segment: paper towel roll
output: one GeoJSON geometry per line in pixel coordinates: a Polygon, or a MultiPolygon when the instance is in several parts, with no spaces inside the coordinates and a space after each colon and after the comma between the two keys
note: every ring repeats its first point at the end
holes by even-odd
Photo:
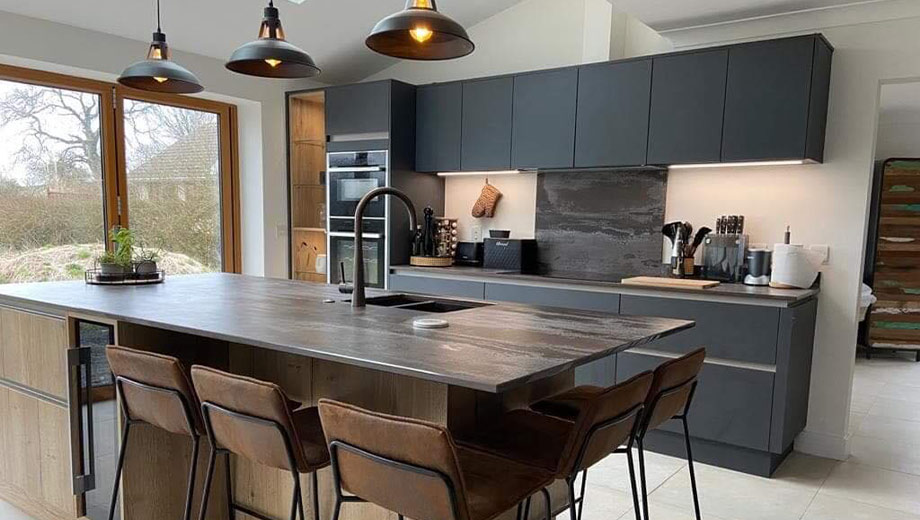
{"type": "Polygon", "coordinates": [[[810,288],[817,278],[822,254],[806,249],[803,245],[775,244],[774,247],[771,286],[783,286],[799,288],[810,288]]]}

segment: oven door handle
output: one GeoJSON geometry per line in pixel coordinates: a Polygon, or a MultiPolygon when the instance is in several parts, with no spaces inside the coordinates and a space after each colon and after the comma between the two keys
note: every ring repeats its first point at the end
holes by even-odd
{"type": "Polygon", "coordinates": [[[366,166],[364,167],[331,167],[327,169],[327,173],[350,172],[375,172],[384,171],[384,166],[366,166]]]}
{"type": "MultiPolygon", "coordinates": [[[[352,232],[330,232],[329,235],[331,237],[335,237],[354,238],[355,234],[352,232]]],[[[383,238],[383,235],[379,233],[364,233],[363,236],[364,239],[379,239],[383,238]]]]}

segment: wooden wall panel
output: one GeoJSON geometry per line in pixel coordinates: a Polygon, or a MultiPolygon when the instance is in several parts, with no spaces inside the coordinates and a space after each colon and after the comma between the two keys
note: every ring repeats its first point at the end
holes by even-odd
{"type": "Polygon", "coordinates": [[[49,317],[8,308],[0,307],[0,355],[2,359],[2,377],[9,380],[54,396],[62,400],[67,400],[67,368],[66,353],[67,345],[66,322],[62,319],[49,317]]]}

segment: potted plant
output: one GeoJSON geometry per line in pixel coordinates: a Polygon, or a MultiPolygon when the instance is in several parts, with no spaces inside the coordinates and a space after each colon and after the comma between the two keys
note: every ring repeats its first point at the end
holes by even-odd
{"type": "Polygon", "coordinates": [[[125,267],[117,262],[114,252],[107,251],[96,257],[96,261],[100,268],[101,274],[106,275],[124,275],[127,271],[125,267]]]}
{"type": "Polygon", "coordinates": [[[152,275],[157,273],[158,269],[157,263],[160,258],[160,254],[158,250],[149,249],[145,248],[141,248],[135,258],[135,272],[139,275],[152,275]]]}
{"type": "Polygon", "coordinates": [[[111,229],[109,233],[110,240],[115,244],[114,251],[107,251],[97,257],[96,261],[100,266],[102,275],[124,275],[133,271],[133,256],[134,236],[133,232],[127,229],[116,226],[111,229]]]}

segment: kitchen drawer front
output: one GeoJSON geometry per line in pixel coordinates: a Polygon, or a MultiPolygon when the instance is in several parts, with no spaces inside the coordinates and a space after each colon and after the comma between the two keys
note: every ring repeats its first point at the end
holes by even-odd
{"type": "Polygon", "coordinates": [[[622,295],[620,307],[620,314],[666,317],[692,320],[697,322],[692,329],[655,341],[652,348],[675,353],[685,353],[702,346],[706,347],[708,356],[712,358],[772,365],[776,362],[776,354],[780,309],[772,307],[693,301],[663,298],[622,295]]]}
{"type": "MultiPolygon", "coordinates": [[[[768,450],[770,437],[774,376],[772,372],[716,364],[706,363],[701,371],[698,384],[689,413],[689,429],[692,437],[761,450],[768,450]]],[[[616,356],[617,381],[622,381],[644,370],[651,370],[671,358],[631,352],[621,352],[616,356]]],[[[682,434],[682,426],[679,421],[668,421],[659,428],[668,431],[682,434]]]]}
{"type": "Polygon", "coordinates": [[[417,293],[438,296],[449,296],[465,298],[484,299],[484,282],[479,282],[429,277],[423,277],[392,274],[390,278],[390,290],[417,293]]]}
{"type": "Polygon", "coordinates": [[[485,292],[485,299],[492,301],[501,301],[583,310],[590,310],[617,314],[620,303],[620,298],[618,294],[557,288],[540,287],[510,284],[486,283],[485,292]]]}
{"type": "Polygon", "coordinates": [[[68,347],[66,323],[63,319],[22,311],[6,307],[0,307],[0,377],[66,401],[68,380],[66,352],[68,347]]]}

